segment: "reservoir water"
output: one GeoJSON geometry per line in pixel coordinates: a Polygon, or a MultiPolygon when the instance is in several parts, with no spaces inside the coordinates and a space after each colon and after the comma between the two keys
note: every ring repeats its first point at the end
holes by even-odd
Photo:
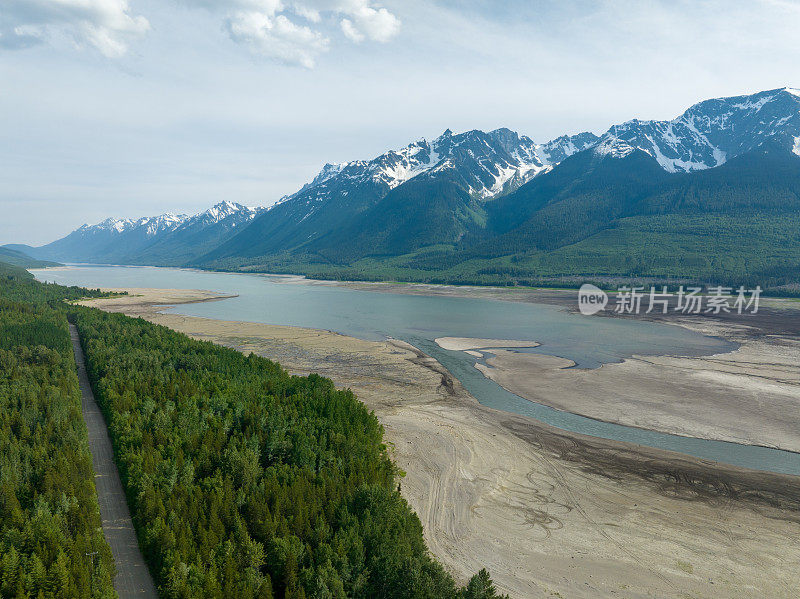
{"type": "Polygon", "coordinates": [[[605,363],[617,362],[635,354],[697,356],[733,351],[737,344],[696,333],[680,327],[635,320],[589,317],[565,312],[555,306],[487,299],[415,295],[364,290],[263,275],[220,273],[149,267],[101,266],[78,265],[69,269],[32,271],[39,280],[88,287],[143,287],[211,290],[239,297],[213,302],[179,305],[165,311],[184,315],[325,329],[368,340],[380,340],[391,337],[410,343],[442,363],[480,403],[493,408],[520,414],[568,431],[674,451],[702,458],[749,468],[800,475],[800,454],[774,449],[685,437],[603,422],[544,406],[512,394],[486,378],[474,366],[477,359],[459,351],[446,351],[433,340],[444,336],[537,341],[541,346],[524,350],[572,359],[578,368],[595,368],[605,363]]]}

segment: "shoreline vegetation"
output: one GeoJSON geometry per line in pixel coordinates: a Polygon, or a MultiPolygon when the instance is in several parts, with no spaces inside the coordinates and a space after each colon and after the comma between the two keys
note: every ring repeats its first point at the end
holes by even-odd
{"type": "MultiPolygon", "coordinates": [[[[576,275],[563,278],[519,281],[515,280],[467,281],[408,277],[404,278],[358,276],[357,272],[344,271],[333,274],[322,272],[286,269],[222,268],[206,266],[128,263],[124,264],[86,263],[62,264],[55,263],[47,266],[30,266],[28,270],[62,270],[82,265],[134,268],[171,268],[182,270],[228,274],[243,274],[300,279],[309,283],[362,286],[371,288],[375,286],[386,286],[394,289],[407,288],[422,288],[427,290],[446,289],[462,289],[466,291],[485,290],[491,293],[502,293],[521,294],[533,292],[575,292],[585,283],[591,284],[610,294],[615,293],[620,286],[642,286],[649,291],[650,286],[660,287],[665,284],[672,290],[682,285],[686,287],[695,286],[702,288],[700,295],[707,295],[709,289],[716,287],[716,283],[704,282],[695,279],[675,277],[650,277],[611,275],[607,276],[576,275]]],[[[762,301],[782,302],[784,306],[790,306],[790,302],[800,302],[800,284],[781,287],[762,289],[760,296],[762,301]]],[[[729,281],[735,288],[742,282],[729,281]]]]}
{"type": "MultiPolygon", "coordinates": [[[[339,388],[351,388],[383,424],[393,460],[406,473],[400,483],[403,495],[422,520],[427,545],[458,581],[464,582],[479,565],[488,567],[498,588],[514,597],[541,596],[645,596],[791,597],[796,589],[792,566],[800,561],[800,482],[797,478],[729,467],[667,452],[563,433],[519,416],[495,411],[480,405],[433,359],[400,341],[368,342],[326,331],[238,322],[220,321],[161,313],[164,305],[196,300],[215,299],[212,292],[165,290],[129,290],[135,297],[91,301],[104,310],[124,312],[240,351],[267,356],[297,374],[319,373],[332,379],[339,388]]],[[[439,288],[436,293],[462,293],[466,291],[439,288]]],[[[427,293],[426,286],[414,286],[412,292],[427,293]]]]}
{"type": "MultiPolygon", "coordinates": [[[[697,277],[655,273],[644,274],[616,272],[601,275],[577,272],[573,274],[546,276],[536,276],[533,272],[513,273],[517,269],[511,264],[467,274],[440,272],[430,270],[409,268],[404,265],[394,265],[395,258],[381,260],[368,258],[363,260],[364,265],[340,265],[324,263],[291,262],[287,263],[277,260],[256,264],[230,264],[186,265],[185,267],[214,272],[299,276],[314,280],[338,282],[435,285],[440,286],[502,288],[521,290],[545,289],[550,290],[576,290],[586,282],[606,291],[614,291],[622,285],[633,286],[678,286],[701,287],[704,291],[721,284],[736,288],[740,285],[755,287],[763,281],[747,272],[737,278],[729,275],[721,279],[708,275],[697,277]]],[[[784,277],[778,279],[766,274],[763,278],[766,283],[762,295],[766,297],[800,299],[800,283],[784,277]]],[[[624,256],[617,256],[616,260],[622,261],[624,256]]]]}
{"type": "MultiPolygon", "coordinates": [[[[575,275],[561,279],[550,279],[519,281],[481,281],[433,280],[425,278],[359,277],[355,272],[340,272],[337,276],[301,270],[280,270],[241,268],[217,268],[204,266],[157,264],[74,263],[32,267],[28,270],[54,271],[68,269],[78,266],[97,266],[135,268],[165,268],[190,271],[226,274],[244,274],[300,280],[310,284],[325,284],[361,287],[369,289],[385,287],[395,291],[406,289],[420,289],[427,293],[435,293],[441,289],[446,294],[459,294],[459,289],[471,294],[477,291],[485,291],[493,297],[503,294],[515,295],[540,292],[573,293],[586,283],[591,284],[608,293],[610,297],[622,286],[643,286],[647,293],[651,286],[659,287],[665,284],[671,291],[682,285],[686,287],[696,286],[701,288],[700,296],[705,296],[718,284],[687,278],[672,277],[584,276],[575,275]]],[[[760,295],[761,301],[792,308],[800,302],[800,284],[777,288],[762,289],[760,295]]],[[[730,281],[736,289],[740,282],[730,281]]],[[[543,298],[544,302],[550,302],[553,298],[543,298]]]]}

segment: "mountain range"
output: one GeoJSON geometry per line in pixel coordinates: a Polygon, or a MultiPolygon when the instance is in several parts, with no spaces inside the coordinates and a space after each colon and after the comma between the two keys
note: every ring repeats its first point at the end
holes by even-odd
{"type": "Polygon", "coordinates": [[[7,246],[44,260],[189,266],[216,269],[300,273],[321,277],[467,283],[522,284],[610,277],[642,277],[770,286],[790,290],[800,279],[800,91],[783,87],[750,95],[708,100],[694,105],[672,121],[634,120],[613,126],[600,136],[586,132],[541,143],[507,129],[454,133],[448,130],[432,141],[422,139],[372,159],[325,165],[310,183],[268,208],[250,208],[228,201],[193,217],[169,214],[136,220],[109,219],[97,225],[81,227],[64,238],[39,248],[7,246]]]}
{"type": "Polygon", "coordinates": [[[255,218],[264,209],[247,207],[230,201],[224,201],[211,208],[194,216],[170,213],[136,219],[109,218],[96,225],[84,225],[63,238],[38,248],[22,245],[8,245],[3,247],[23,252],[38,259],[54,259],[57,255],[65,261],[90,263],[121,264],[129,263],[179,266],[196,259],[217,246],[255,218]]]}

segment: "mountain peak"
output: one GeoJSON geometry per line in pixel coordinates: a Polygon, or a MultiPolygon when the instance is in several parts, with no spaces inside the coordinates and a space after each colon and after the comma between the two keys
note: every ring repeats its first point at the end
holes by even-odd
{"type": "Polygon", "coordinates": [[[211,208],[205,211],[204,214],[208,214],[216,216],[226,216],[242,210],[247,210],[247,207],[241,204],[233,202],[229,200],[225,200],[218,203],[211,208]]]}
{"type": "Polygon", "coordinates": [[[319,185],[331,178],[337,175],[347,166],[348,162],[342,162],[340,163],[326,163],[321,170],[311,182],[308,186],[314,186],[319,185]]]}
{"type": "Polygon", "coordinates": [[[182,214],[166,213],[161,215],[150,217],[143,217],[134,223],[134,227],[144,227],[146,236],[153,236],[166,231],[171,231],[178,227],[190,218],[188,215],[182,214]]]}
{"type": "Polygon", "coordinates": [[[568,157],[576,153],[592,147],[598,143],[599,137],[590,132],[582,132],[574,135],[563,135],[543,144],[537,146],[536,152],[541,158],[544,163],[552,166],[558,164],[568,157]]]}
{"type": "Polygon", "coordinates": [[[113,230],[119,233],[134,226],[134,221],[127,219],[121,219],[110,217],[95,225],[84,225],[81,229],[87,230],[92,229],[109,230],[113,230]]]}
{"type": "Polygon", "coordinates": [[[125,219],[109,218],[95,225],[85,224],[77,230],[82,232],[104,231],[119,234],[138,230],[147,236],[151,237],[161,233],[173,231],[197,223],[206,226],[217,223],[235,215],[241,215],[243,220],[249,220],[259,213],[259,208],[251,208],[229,200],[223,200],[212,207],[191,217],[184,214],[165,213],[157,216],[143,217],[136,219],[125,219]]]}
{"type": "MultiPolygon", "coordinates": [[[[239,203],[228,200],[224,200],[205,211],[194,216],[186,220],[184,226],[192,226],[196,223],[200,223],[203,227],[218,223],[231,217],[238,216],[237,220],[250,220],[259,212],[259,208],[251,208],[239,203]]],[[[234,223],[234,226],[239,223],[234,223]]]]}

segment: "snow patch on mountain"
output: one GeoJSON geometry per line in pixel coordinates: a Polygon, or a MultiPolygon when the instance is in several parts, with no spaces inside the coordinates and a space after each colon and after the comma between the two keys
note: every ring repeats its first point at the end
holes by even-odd
{"type": "Polygon", "coordinates": [[[127,219],[108,218],[96,225],[83,224],[78,230],[83,230],[84,231],[92,229],[114,231],[120,233],[132,227],[134,221],[127,219]]]}
{"type": "Polygon", "coordinates": [[[436,165],[440,159],[439,154],[424,138],[397,151],[391,151],[368,163],[368,168],[375,181],[384,183],[392,189],[426,171],[436,165]]]}
{"type": "Polygon", "coordinates": [[[251,220],[264,209],[258,208],[253,208],[226,200],[205,211],[192,216],[181,214],[166,213],[161,215],[136,219],[123,219],[109,218],[96,225],[85,224],[77,230],[87,233],[105,231],[115,235],[138,231],[148,237],[152,237],[191,226],[210,226],[235,216],[230,225],[234,226],[251,220]]]}
{"type": "Polygon", "coordinates": [[[473,130],[457,134],[448,129],[431,142],[423,138],[398,150],[391,150],[371,160],[358,160],[337,164],[326,164],[316,177],[299,191],[285,200],[297,199],[301,204],[311,205],[326,201],[335,193],[345,197],[353,186],[378,184],[388,191],[421,175],[455,177],[469,194],[479,199],[489,199],[514,190],[534,177],[550,170],[552,166],[566,157],[593,145],[599,139],[590,133],[562,137],[541,145],[506,128],[501,128],[488,132],[473,130]]]}
{"type": "Polygon", "coordinates": [[[310,186],[313,186],[321,184],[333,177],[337,175],[348,165],[344,162],[340,163],[326,163],[319,174],[311,181],[310,186]]]}
{"type": "Polygon", "coordinates": [[[201,214],[207,216],[215,222],[217,222],[239,211],[248,210],[246,207],[226,200],[214,206],[201,214]]]}
{"type": "Polygon", "coordinates": [[[153,236],[165,231],[173,230],[179,226],[189,218],[187,215],[177,215],[171,213],[150,217],[144,217],[137,219],[125,219],[109,218],[96,225],[91,225],[85,224],[77,230],[86,232],[93,231],[107,231],[119,234],[136,229],[142,229],[145,235],[153,236]]]}
{"type": "Polygon", "coordinates": [[[188,219],[185,224],[195,223],[200,222],[206,225],[216,224],[235,215],[239,217],[239,220],[251,220],[260,212],[260,208],[253,208],[245,206],[241,204],[226,200],[217,204],[211,208],[188,219]]]}
{"type": "Polygon", "coordinates": [[[177,228],[191,217],[184,214],[177,215],[170,213],[157,216],[142,218],[135,222],[132,228],[144,228],[146,236],[153,236],[166,231],[171,231],[177,228]]]}
{"type": "Polygon", "coordinates": [[[745,96],[708,100],[694,105],[681,115],[670,121],[647,121],[633,120],[611,127],[596,147],[595,152],[600,155],[609,155],[619,158],[627,156],[636,148],[648,153],[668,172],[689,172],[717,167],[734,157],[758,147],[770,138],[792,151],[792,141],[800,132],[800,91],[789,87],[745,96]]]}
{"type": "Polygon", "coordinates": [[[737,110],[747,110],[752,112],[756,112],[760,110],[764,105],[774,99],[772,96],[768,96],[759,98],[755,99],[749,98],[746,101],[738,103],[732,105],[733,108],[737,110]]]}
{"type": "Polygon", "coordinates": [[[595,147],[595,153],[602,156],[610,156],[614,158],[623,158],[634,152],[636,148],[616,138],[610,138],[604,140],[595,147]]]}
{"type": "Polygon", "coordinates": [[[573,136],[564,135],[543,144],[537,145],[536,152],[542,162],[547,165],[554,166],[570,156],[581,151],[588,149],[596,145],[599,141],[599,137],[589,132],[583,132],[573,136]]]}
{"type": "Polygon", "coordinates": [[[430,174],[434,174],[441,173],[448,170],[455,170],[456,166],[453,160],[449,158],[442,160],[434,167],[429,171],[430,174]]]}

